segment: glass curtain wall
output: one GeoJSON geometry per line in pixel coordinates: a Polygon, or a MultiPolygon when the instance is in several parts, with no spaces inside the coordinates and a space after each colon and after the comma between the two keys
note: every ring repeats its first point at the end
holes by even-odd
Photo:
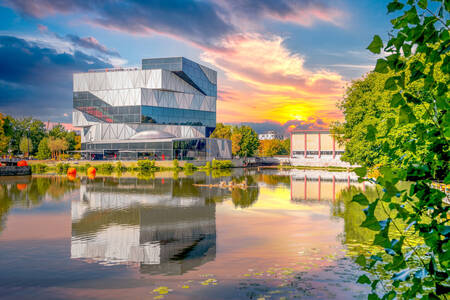
{"type": "Polygon", "coordinates": [[[165,124],[180,125],[203,126],[214,127],[216,123],[216,116],[215,112],[195,110],[172,108],[161,107],[151,106],[142,106],[142,115],[141,122],[146,123],[165,124]]]}

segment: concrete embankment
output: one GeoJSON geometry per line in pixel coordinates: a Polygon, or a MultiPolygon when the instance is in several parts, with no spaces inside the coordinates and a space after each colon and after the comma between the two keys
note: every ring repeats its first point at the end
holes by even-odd
{"type": "Polygon", "coordinates": [[[3,166],[1,167],[0,168],[0,176],[23,176],[30,175],[32,174],[30,166],[3,166]]]}

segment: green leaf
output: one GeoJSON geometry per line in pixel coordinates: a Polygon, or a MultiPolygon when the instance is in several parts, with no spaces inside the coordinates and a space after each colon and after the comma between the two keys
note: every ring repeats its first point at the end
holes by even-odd
{"type": "Polygon", "coordinates": [[[356,263],[361,266],[364,267],[366,266],[366,260],[365,256],[361,254],[362,255],[359,255],[355,261],[355,263],[356,263]]]}
{"type": "MultiPolygon", "coordinates": [[[[445,178],[444,181],[445,184],[450,184],[450,173],[448,173],[445,178]]],[[[447,127],[446,133],[448,132],[448,137],[447,134],[446,135],[446,137],[450,138],[450,131],[447,127]]]]}
{"type": "Polygon", "coordinates": [[[367,131],[366,140],[371,141],[375,141],[376,137],[376,131],[377,133],[376,127],[370,124],[370,125],[367,126],[367,131]]]}
{"type": "Polygon", "coordinates": [[[388,73],[389,70],[387,61],[384,59],[378,59],[374,70],[376,72],[384,74],[388,73]]]}
{"type": "Polygon", "coordinates": [[[404,100],[401,94],[399,93],[397,93],[393,95],[391,101],[390,100],[391,107],[397,107],[405,102],[404,101],[404,100]]]}
{"type": "Polygon", "coordinates": [[[362,275],[358,278],[357,283],[366,284],[370,284],[371,282],[371,281],[365,274],[363,275],[362,275]]]}
{"type": "Polygon", "coordinates": [[[417,120],[414,115],[413,111],[411,109],[408,105],[403,105],[400,110],[399,117],[399,123],[400,125],[405,124],[417,122],[417,120]]]}
{"type": "Polygon", "coordinates": [[[405,96],[407,102],[416,104],[420,104],[421,102],[422,101],[418,98],[409,93],[404,93],[404,97],[405,96]]]}
{"type": "Polygon", "coordinates": [[[381,49],[383,46],[383,44],[381,38],[377,35],[375,35],[372,41],[367,48],[370,51],[375,54],[380,54],[381,50],[381,49]]]}
{"type": "Polygon", "coordinates": [[[411,52],[412,46],[409,44],[404,43],[402,46],[403,52],[405,57],[409,57],[411,54],[411,52]]]}
{"type": "Polygon", "coordinates": [[[383,296],[383,300],[391,300],[395,298],[396,294],[396,292],[394,291],[390,291],[390,292],[386,294],[383,296]]]}
{"type": "Polygon", "coordinates": [[[361,223],[360,227],[362,227],[367,228],[374,231],[378,231],[380,230],[380,226],[378,221],[375,216],[367,216],[365,220],[361,223]]]}
{"type": "Polygon", "coordinates": [[[368,205],[369,203],[368,199],[367,198],[364,194],[360,193],[358,194],[353,196],[352,201],[352,202],[356,202],[360,204],[361,205],[368,205]]]}
{"type": "Polygon", "coordinates": [[[410,77],[410,82],[412,82],[426,77],[424,73],[423,72],[419,70],[414,70],[416,71],[413,71],[410,77]]]}
{"type": "Polygon", "coordinates": [[[367,169],[364,167],[358,167],[352,170],[360,177],[364,177],[367,173],[367,169]]]}
{"type": "Polygon", "coordinates": [[[395,91],[397,88],[396,79],[395,77],[392,77],[388,78],[385,82],[384,89],[387,90],[395,91]]]}
{"type": "Polygon", "coordinates": [[[395,126],[395,119],[393,118],[388,118],[387,121],[387,125],[388,129],[390,129],[395,126]]]}
{"type": "Polygon", "coordinates": [[[441,66],[441,69],[443,73],[448,74],[450,73],[450,56],[446,56],[441,66]]]}
{"type": "Polygon", "coordinates": [[[426,9],[428,4],[427,1],[428,0],[419,0],[418,2],[418,6],[423,9],[426,9]]]}
{"type": "Polygon", "coordinates": [[[395,11],[403,9],[404,6],[405,5],[397,1],[392,1],[394,2],[389,3],[387,7],[388,11],[388,13],[391,13],[395,11]]]}
{"type": "Polygon", "coordinates": [[[368,300],[380,300],[380,299],[376,293],[372,293],[368,295],[368,300]]]}

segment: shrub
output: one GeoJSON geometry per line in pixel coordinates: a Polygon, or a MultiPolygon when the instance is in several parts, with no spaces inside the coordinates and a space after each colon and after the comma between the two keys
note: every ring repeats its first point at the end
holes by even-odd
{"type": "Polygon", "coordinates": [[[214,160],[216,159],[212,160],[212,168],[215,169],[222,169],[231,168],[233,166],[231,161],[229,160],[214,160]]]}
{"type": "Polygon", "coordinates": [[[174,159],[173,162],[173,167],[176,169],[180,168],[179,167],[179,163],[177,159],[174,159]]]}
{"type": "Polygon", "coordinates": [[[184,168],[185,170],[189,170],[191,171],[195,169],[195,166],[191,163],[185,163],[184,168]]]}
{"type": "Polygon", "coordinates": [[[70,166],[70,164],[66,163],[58,163],[56,166],[56,172],[59,174],[63,174],[67,173],[67,171],[70,166]]]}
{"type": "Polygon", "coordinates": [[[31,165],[32,173],[45,173],[47,169],[47,165],[38,163],[39,164],[33,164],[31,165]]]}
{"type": "Polygon", "coordinates": [[[211,169],[211,162],[209,161],[207,161],[205,165],[206,170],[207,169],[211,169]]]}
{"type": "Polygon", "coordinates": [[[115,167],[116,171],[118,172],[122,172],[124,168],[122,163],[120,162],[122,161],[117,161],[115,167]]]}
{"type": "Polygon", "coordinates": [[[69,156],[70,158],[69,154],[61,154],[60,156],[59,154],[59,159],[62,160],[68,160],[69,156]]]}
{"type": "Polygon", "coordinates": [[[79,154],[74,154],[73,157],[75,160],[80,160],[81,159],[81,155],[79,154]]]}
{"type": "Polygon", "coordinates": [[[156,169],[155,162],[154,160],[139,160],[138,163],[138,167],[140,171],[146,172],[151,171],[156,169]]]}
{"type": "Polygon", "coordinates": [[[97,165],[97,169],[99,172],[108,173],[112,173],[114,170],[114,166],[110,163],[105,163],[97,165]]]}

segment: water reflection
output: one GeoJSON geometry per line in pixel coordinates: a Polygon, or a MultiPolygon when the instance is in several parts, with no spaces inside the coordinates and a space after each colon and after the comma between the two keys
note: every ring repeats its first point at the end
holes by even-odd
{"type": "Polygon", "coordinates": [[[1,203],[11,203],[5,214],[9,214],[7,230],[0,232],[0,295],[8,291],[11,299],[32,295],[37,299],[49,299],[57,289],[59,298],[141,298],[158,296],[152,291],[160,286],[167,286],[172,290],[170,298],[220,298],[225,299],[304,296],[308,298],[323,299],[333,298],[346,299],[365,293],[364,287],[355,286],[359,266],[346,256],[351,243],[364,238],[364,232],[359,229],[360,208],[349,200],[353,194],[366,189],[351,174],[293,170],[283,171],[253,169],[227,173],[221,177],[201,171],[189,176],[181,172],[172,178],[172,172],[152,174],[138,178],[120,177],[98,177],[93,180],[83,177],[70,182],[63,176],[36,177],[1,184],[1,203]],[[233,181],[238,182],[247,181],[248,189],[219,188],[217,183],[233,181]],[[33,235],[19,235],[32,227],[33,235]],[[55,233],[53,228],[63,228],[62,233],[55,233]]]}
{"type": "Polygon", "coordinates": [[[3,231],[7,216],[10,210],[15,207],[22,208],[31,208],[40,206],[44,201],[59,201],[66,195],[79,187],[79,181],[71,181],[64,177],[58,176],[40,176],[36,177],[26,176],[15,176],[13,177],[2,177],[0,180],[0,232],[3,231]]]}
{"type": "Polygon", "coordinates": [[[337,197],[343,192],[353,187],[360,188],[365,191],[365,183],[358,183],[357,177],[354,173],[334,172],[318,172],[310,171],[308,172],[298,172],[292,175],[290,179],[291,193],[291,200],[294,202],[323,201],[330,201],[335,202],[337,197]]]}
{"type": "Polygon", "coordinates": [[[179,275],[216,258],[216,224],[215,220],[216,206],[215,202],[229,196],[233,192],[225,189],[195,187],[192,183],[209,182],[210,178],[199,176],[179,179],[163,178],[146,181],[135,178],[103,178],[92,180],[82,179],[80,187],[80,201],[72,201],[72,225],[71,258],[90,260],[107,264],[137,264],[142,273],[174,275],[179,275]]]}

